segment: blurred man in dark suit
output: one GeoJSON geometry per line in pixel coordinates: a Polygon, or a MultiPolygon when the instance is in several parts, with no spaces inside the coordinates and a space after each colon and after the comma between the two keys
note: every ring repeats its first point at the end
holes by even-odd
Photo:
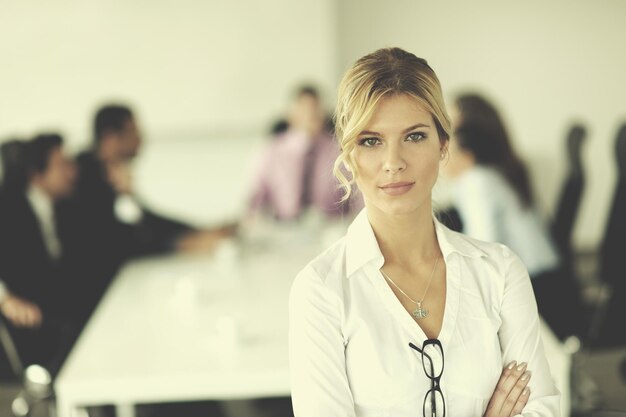
{"type": "Polygon", "coordinates": [[[97,299],[123,262],[134,257],[176,251],[198,251],[212,249],[221,238],[232,234],[232,228],[226,227],[215,230],[197,230],[187,224],[161,216],[147,208],[136,196],[132,176],[132,162],[141,149],[142,138],[133,113],[128,107],[120,105],[108,105],[99,109],[94,120],[94,141],[91,149],[80,154],[77,159],[79,174],[76,190],[69,205],[74,214],[73,235],[82,244],[77,249],[81,254],[80,259],[85,268],[92,270],[98,276],[94,278],[92,289],[97,299]]]}
{"type": "Polygon", "coordinates": [[[8,162],[4,168],[12,170],[5,178],[0,200],[0,311],[10,324],[20,355],[26,364],[35,363],[46,365],[53,374],[59,368],[72,343],[76,327],[71,324],[71,270],[67,262],[65,221],[58,204],[72,192],[76,177],[75,164],[64,154],[60,135],[39,135],[30,142],[15,142],[10,144],[14,167],[8,162]]]}

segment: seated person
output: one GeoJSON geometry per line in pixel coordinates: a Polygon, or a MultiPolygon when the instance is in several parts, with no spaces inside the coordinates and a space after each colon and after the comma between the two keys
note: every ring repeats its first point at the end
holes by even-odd
{"type": "Polygon", "coordinates": [[[62,138],[57,135],[39,135],[30,142],[11,142],[3,151],[5,176],[0,203],[0,311],[9,324],[22,360],[27,365],[34,363],[46,366],[53,375],[58,370],[74,339],[77,324],[72,319],[69,285],[71,272],[66,262],[65,238],[63,217],[58,208],[58,202],[70,195],[77,174],[74,165],[63,151],[62,138]],[[14,163],[24,163],[22,172],[14,163]]]}
{"type": "Polygon", "coordinates": [[[274,140],[268,143],[261,156],[255,178],[250,206],[250,214],[256,214],[264,209],[279,220],[290,220],[298,218],[307,208],[317,209],[329,217],[338,216],[347,210],[348,204],[339,203],[342,196],[338,182],[332,174],[334,162],[339,153],[339,149],[328,128],[318,93],[314,88],[306,86],[299,89],[291,108],[288,120],[278,128],[274,140]]]}
{"type": "Polygon", "coordinates": [[[579,335],[583,326],[582,307],[577,289],[572,280],[565,277],[557,249],[534,204],[530,183],[525,165],[517,155],[495,108],[479,96],[467,95],[459,98],[456,102],[459,114],[453,138],[450,143],[450,158],[444,165],[445,173],[452,181],[452,198],[454,206],[458,211],[463,228],[463,232],[473,237],[487,241],[504,243],[519,255],[529,272],[540,314],[559,338],[563,339],[572,335],[579,335]],[[479,113],[470,111],[478,107],[483,110],[479,113]]]}
{"type": "Polygon", "coordinates": [[[77,159],[79,174],[76,191],[69,205],[75,214],[74,231],[83,253],[83,261],[99,267],[101,283],[105,286],[118,268],[125,260],[138,256],[177,251],[190,251],[212,249],[222,237],[234,233],[231,226],[213,230],[197,230],[187,224],[161,216],[145,207],[136,196],[132,181],[131,162],[140,152],[142,139],[133,113],[128,107],[117,105],[106,105],[98,111],[95,118],[93,148],[79,155],[77,159]]]}

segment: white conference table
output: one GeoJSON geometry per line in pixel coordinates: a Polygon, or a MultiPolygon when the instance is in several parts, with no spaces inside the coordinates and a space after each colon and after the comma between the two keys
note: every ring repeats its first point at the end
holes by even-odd
{"type": "Polygon", "coordinates": [[[134,416],[134,404],[202,400],[223,400],[286,396],[290,394],[288,370],[287,332],[288,328],[288,296],[291,283],[295,276],[321,249],[320,239],[298,237],[293,239],[283,237],[282,242],[252,247],[239,247],[231,242],[222,247],[212,256],[174,256],[135,261],[122,269],[103,298],[64,365],[55,383],[58,417],[75,417],[83,407],[110,404],[117,406],[118,417],[134,416]]]}
{"type": "MultiPolygon", "coordinates": [[[[282,229],[272,233],[272,238],[249,245],[226,244],[212,256],[173,256],[135,261],[122,269],[103,298],[65,363],[55,383],[58,417],[76,417],[84,406],[116,405],[118,417],[133,417],[135,404],[203,400],[230,400],[289,396],[290,392],[288,369],[287,335],[288,327],[288,294],[295,275],[326,246],[342,234],[341,227],[324,231],[282,229]]],[[[571,358],[546,326],[542,326],[543,339],[554,377],[563,394],[563,415],[569,415],[569,377],[571,358]]]]}

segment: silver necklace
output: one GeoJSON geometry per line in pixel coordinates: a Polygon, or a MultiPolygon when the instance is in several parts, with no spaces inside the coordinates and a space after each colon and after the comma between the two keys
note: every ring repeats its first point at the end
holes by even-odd
{"type": "Polygon", "coordinates": [[[408,299],[413,303],[416,304],[416,309],[411,313],[415,319],[419,320],[423,319],[428,316],[428,311],[422,308],[422,304],[431,284],[438,261],[440,257],[437,257],[426,288],[422,297],[419,301],[415,301],[409,296],[381,269],[380,271],[385,279],[386,279],[408,299]]]}

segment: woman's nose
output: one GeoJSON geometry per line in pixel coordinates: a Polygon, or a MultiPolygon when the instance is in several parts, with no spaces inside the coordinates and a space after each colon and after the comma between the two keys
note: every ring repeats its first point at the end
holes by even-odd
{"type": "Polygon", "coordinates": [[[400,172],[406,169],[406,162],[402,156],[400,147],[396,145],[391,145],[387,147],[385,154],[385,159],[383,164],[383,168],[385,172],[392,173],[400,172]]]}

